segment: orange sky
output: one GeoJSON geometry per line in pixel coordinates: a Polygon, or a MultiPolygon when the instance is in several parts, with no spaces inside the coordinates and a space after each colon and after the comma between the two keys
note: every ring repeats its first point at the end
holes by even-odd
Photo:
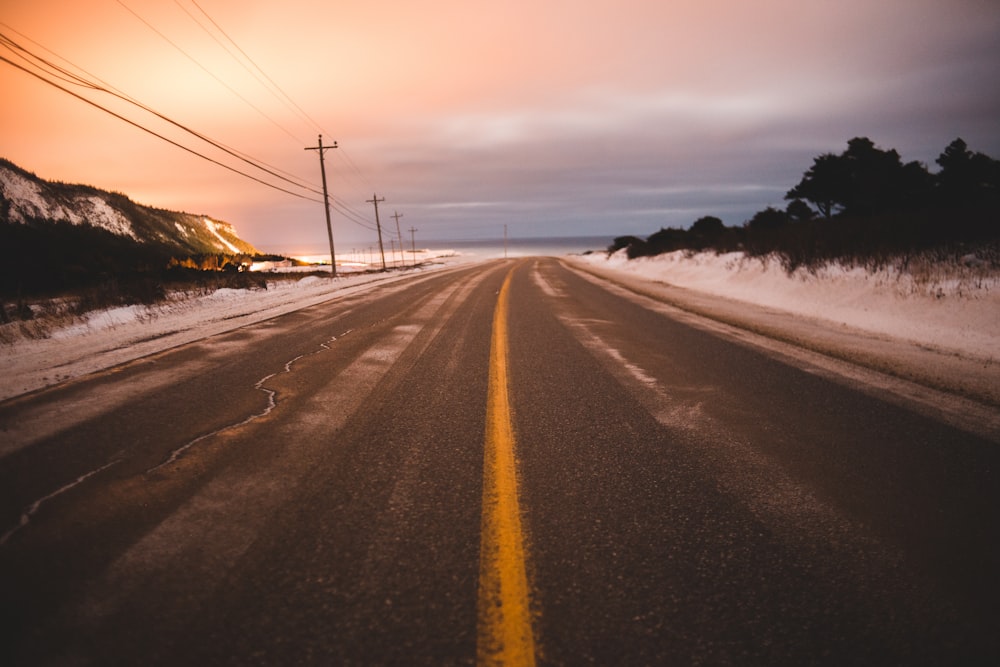
{"type": "MultiPolygon", "coordinates": [[[[987,0],[730,0],[593,0],[473,1],[286,0],[280,3],[225,0],[0,0],[0,33],[35,53],[67,67],[80,68],[175,121],[320,188],[316,153],[304,151],[321,132],[342,147],[328,154],[330,192],[350,212],[334,211],[335,234],[345,246],[371,240],[371,193],[386,197],[383,212],[398,211],[427,238],[499,237],[506,223],[515,235],[643,234],[712,214],[735,226],[766,205],[784,206],[783,196],[821,151],[842,151],[848,139],[861,135],[929,164],[953,138],[961,135],[973,149],[1000,156],[1000,86],[1000,4],[987,0]],[[213,20],[305,114],[273,90],[212,23],[213,20]]],[[[233,223],[249,241],[275,251],[326,243],[321,205],[264,186],[175,148],[0,61],[0,155],[48,179],[82,182],[126,193],[141,203],[213,215],[233,223]]],[[[106,94],[69,85],[74,91],[199,152],[270,181],[275,179],[106,94]]],[[[0,55],[23,64],[17,52],[6,46],[0,55]]]]}

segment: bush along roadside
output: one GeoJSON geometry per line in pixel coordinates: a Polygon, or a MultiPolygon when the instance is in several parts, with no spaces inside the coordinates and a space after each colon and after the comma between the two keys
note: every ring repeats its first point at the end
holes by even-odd
{"type": "Polygon", "coordinates": [[[614,239],[607,252],[625,250],[629,259],[677,251],[743,252],[750,257],[776,256],[789,273],[800,267],[813,268],[833,262],[875,267],[917,255],[937,254],[952,259],[974,255],[991,270],[1000,269],[996,250],[1000,241],[1000,161],[973,151],[960,139],[954,140],[936,160],[940,171],[932,174],[919,162],[903,163],[897,151],[880,149],[869,139],[862,137],[849,140],[847,149],[839,155],[820,154],[798,184],[785,194],[789,203],[784,210],[768,207],[737,227],[726,227],[719,218],[708,216],[697,219],[688,229],[662,228],[645,239],[629,235],[614,239]]]}

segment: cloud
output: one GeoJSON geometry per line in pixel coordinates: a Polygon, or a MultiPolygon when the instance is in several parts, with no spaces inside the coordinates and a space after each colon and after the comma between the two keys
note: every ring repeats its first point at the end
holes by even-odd
{"type": "MultiPolygon", "coordinates": [[[[255,81],[180,8],[192,5],[127,0],[128,4],[254,104],[252,109],[114,3],[83,0],[54,12],[51,1],[12,6],[4,21],[155,107],[242,151],[319,185],[316,155],[304,151],[320,131],[342,148],[327,155],[331,193],[358,217],[373,217],[366,201],[375,190],[417,227],[437,234],[492,234],[505,223],[525,233],[646,233],[711,214],[737,225],[765,205],[783,206],[783,196],[821,152],[841,150],[857,135],[929,164],[958,135],[974,149],[1000,156],[1000,89],[994,84],[1000,55],[1000,6],[978,0],[853,0],[804,2],[788,0],[592,0],[573,4],[516,0],[500,3],[430,0],[424,3],[296,0],[279,3],[221,1],[205,7],[309,117],[305,118],[255,81]]],[[[0,68],[0,84],[16,104],[0,107],[5,156],[44,176],[124,190],[146,204],[201,211],[234,223],[259,247],[314,235],[318,244],[325,244],[322,208],[314,202],[295,200],[214,167],[82,106],[7,68],[0,68]]],[[[334,226],[347,242],[371,235],[366,226],[338,213],[334,226]]]]}

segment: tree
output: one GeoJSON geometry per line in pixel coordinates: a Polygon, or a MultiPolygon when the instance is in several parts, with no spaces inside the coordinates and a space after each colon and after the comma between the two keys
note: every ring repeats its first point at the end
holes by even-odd
{"type": "Polygon", "coordinates": [[[788,215],[783,211],[770,207],[756,213],[746,224],[747,228],[753,231],[775,230],[784,227],[789,221],[788,215]]]}
{"type": "Polygon", "coordinates": [[[852,216],[869,216],[916,206],[924,202],[931,188],[931,178],[924,166],[917,162],[903,164],[896,150],[881,150],[867,137],[857,137],[848,141],[848,148],[840,155],[824,154],[814,159],[814,163],[799,183],[786,194],[786,199],[801,199],[811,203],[828,219],[836,212],[852,216]]]}
{"type": "Polygon", "coordinates": [[[709,248],[714,248],[720,252],[723,239],[726,237],[727,230],[722,220],[713,216],[703,216],[694,222],[686,232],[684,242],[686,246],[694,250],[705,250],[709,248]]]}
{"type": "Polygon", "coordinates": [[[630,248],[634,246],[645,246],[645,242],[643,239],[630,235],[617,237],[613,240],[612,244],[608,246],[607,251],[609,255],[614,253],[620,250],[630,248]]]}
{"type": "Polygon", "coordinates": [[[925,168],[918,162],[903,164],[897,151],[878,149],[868,137],[850,139],[847,150],[840,157],[848,163],[846,169],[849,175],[848,187],[841,202],[845,213],[857,216],[873,215],[910,208],[920,203],[930,190],[931,180],[925,168]]]}
{"type": "Polygon", "coordinates": [[[707,238],[712,238],[720,235],[725,232],[725,226],[722,220],[713,216],[705,216],[695,221],[690,228],[690,233],[707,238]]]}
{"type": "Polygon", "coordinates": [[[653,255],[689,248],[689,236],[687,230],[674,228],[662,228],[647,238],[649,253],[653,255]]]}
{"type": "Polygon", "coordinates": [[[936,176],[938,201],[946,206],[961,208],[972,208],[995,205],[1000,201],[1000,162],[982,153],[970,151],[966,143],[960,138],[956,138],[935,161],[942,168],[936,176]]]}
{"type": "Polygon", "coordinates": [[[841,158],[831,153],[826,153],[814,158],[812,166],[804,175],[801,181],[785,195],[785,199],[793,199],[804,200],[812,203],[825,218],[830,218],[838,207],[842,206],[843,194],[848,187],[849,177],[844,163],[841,158]]]}
{"type": "Polygon", "coordinates": [[[803,200],[797,198],[792,200],[786,208],[786,214],[790,220],[798,222],[804,222],[812,219],[815,215],[813,211],[803,200]]]}

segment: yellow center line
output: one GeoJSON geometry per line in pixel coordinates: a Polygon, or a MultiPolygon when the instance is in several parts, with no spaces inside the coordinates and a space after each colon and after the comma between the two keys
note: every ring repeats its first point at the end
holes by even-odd
{"type": "Polygon", "coordinates": [[[526,555],[518,501],[515,444],[508,390],[508,347],[507,330],[508,296],[513,268],[502,284],[495,309],[492,331],[486,421],[483,499],[478,600],[477,662],[481,665],[535,665],[535,650],[526,567],[526,555]]]}

